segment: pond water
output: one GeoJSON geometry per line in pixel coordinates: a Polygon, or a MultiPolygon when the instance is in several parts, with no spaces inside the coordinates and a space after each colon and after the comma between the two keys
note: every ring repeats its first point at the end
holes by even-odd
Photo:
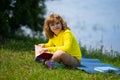
{"type": "Polygon", "coordinates": [[[76,37],[79,42],[80,42],[82,46],[86,46],[88,48],[100,48],[102,44],[104,46],[103,49],[105,50],[112,51],[110,50],[119,51],[120,53],[120,0],[55,0],[49,1],[50,0],[46,1],[47,8],[47,12],[46,16],[47,16],[52,13],[56,13],[61,15],[64,18],[68,25],[71,29],[73,33],[76,37]]]}

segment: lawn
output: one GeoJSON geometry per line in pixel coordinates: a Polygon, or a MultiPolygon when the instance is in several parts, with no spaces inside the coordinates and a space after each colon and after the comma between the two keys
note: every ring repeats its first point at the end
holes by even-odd
{"type": "MultiPolygon", "coordinates": [[[[35,62],[34,59],[34,44],[36,44],[43,41],[27,40],[22,40],[24,41],[18,40],[11,40],[6,42],[3,44],[4,43],[0,43],[0,80],[120,80],[120,75],[110,74],[90,74],[86,73],[83,71],[72,68],[68,68],[52,69],[47,68],[46,66],[41,63],[35,62]]],[[[101,55],[101,58],[99,54],[99,58],[103,61],[107,63],[109,63],[115,65],[115,66],[120,67],[120,58],[113,58],[107,57],[105,60],[105,56],[103,59],[101,55]]]]}

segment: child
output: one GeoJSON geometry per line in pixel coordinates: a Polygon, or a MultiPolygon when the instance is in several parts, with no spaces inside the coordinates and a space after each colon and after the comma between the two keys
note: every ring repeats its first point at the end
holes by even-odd
{"type": "Polygon", "coordinates": [[[81,59],[81,53],[79,45],[77,42],[77,41],[74,36],[70,30],[67,26],[67,25],[61,16],[57,14],[51,14],[51,15],[47,17],[44,23],[44,29],[46,36],[49,40],[48,43],[43,44],[39,44],[41,47],[41,51],[39,52],[43,53],[45,52],[49,52],[54,55],[52,57],[50,60],[46,61],[46,65],[49,66],[47,63],[55,61],[53,62],[60,62],[64,63],[64,64],[72,67],[76,67],[80,65],[80,62],[79,62],[81,59]]]}

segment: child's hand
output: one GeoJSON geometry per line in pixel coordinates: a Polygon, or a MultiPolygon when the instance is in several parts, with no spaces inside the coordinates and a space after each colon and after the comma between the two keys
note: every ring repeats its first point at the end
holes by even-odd
{"type": "Polygon", "coordinates": [[[41,54],[49,51],[48,50],[47,48],[46,48],[41,48],[40,52],[41,54]]]}

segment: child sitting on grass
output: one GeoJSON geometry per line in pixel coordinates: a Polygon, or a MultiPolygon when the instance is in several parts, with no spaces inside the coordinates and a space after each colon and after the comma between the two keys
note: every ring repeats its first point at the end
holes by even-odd
{"type": "MultiPolygon", "coordinates": [[[[51,64],[49,63],[53,63],[58,62],[59,63],[61,62],[68,66],[75,67],[76,67],[80,65],[81,55],[82,57],[80,47],[76,39],[72,33],[63,19],[60,15],[56,14],[51,14],[51,15],[47,17],[44,23],[44,29],[46,36],[49,40],[48,43],[40,44],[38,45],[42,48],[41,49],[40,53],[49,52],[54,55],[51,57],[52,58],[48,60],[44,63],[49,67],[51,67],[51,64]]],[[[54,64],[52,67],[54,68],[54,64]]]]}

